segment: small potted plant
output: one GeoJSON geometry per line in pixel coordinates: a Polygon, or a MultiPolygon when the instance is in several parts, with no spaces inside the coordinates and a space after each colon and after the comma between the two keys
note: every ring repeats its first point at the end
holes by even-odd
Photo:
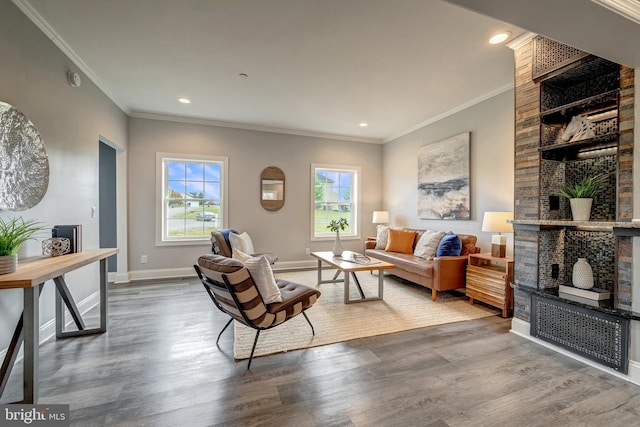
{"type": "Polygon", "coordinates": [[[34,239],[34,235],[43,229],[40,222],[32,220],[25,220],[21,217],[15,217],[17,218],[7,219],[0,218],[0,274],[5,274],[13,272],[17,269],[17,263],[18,257],[17,253],[21,245],[27,240],[34,239]]]}
{"type": "Polygon", "coordinates": [[[609,174],[598,174],[594,175],[587,175],[578,182],[566,185],[558,191],[559,195],[569,199],[572,213],[573,220],[578,221],[588,221],[590,217],[591,207],[593,202],[593,198],[602,191],[607,181],[609,174]]]}
{"type": "Polygon", "coordinates": [[[336,238],[333,245],[333,252],[334,256],[339,256],[342,254],[343,250],[339,237],[339,232],[345,230],[349,226],[348,222],[346,218],[335,219],[331,220],[327,226],[332,232],[336,232],[336,238]]]}

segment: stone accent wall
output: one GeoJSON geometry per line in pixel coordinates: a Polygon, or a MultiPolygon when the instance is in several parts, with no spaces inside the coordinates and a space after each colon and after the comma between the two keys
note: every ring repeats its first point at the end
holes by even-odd
{"type": "Polygon", "coordinates": [[[538,204],[540,187],[539,180],[539,168],[540,120],[539,116],[540,104],[540,85],[532,81],[532,69],[533,41],[515,51],[515,179],[514,192],[515,198],[514,219],[537,219],[539,214],[538,204]]]}
{"type": "Polygon", "coordinates": [[[619,178],[618,185],[618,221],[630,221],[633,217],[633,156],[634,134],[634,69],[622,66],[620,68],[620,93],[619,116],[619,128],[618,171],[619,178]]]}
{"type": "MultiPolygon", "coordinates": [[[[632,238],[605,232],[591,232],[531,226],[522,226],[514,231],[514,281],[519,286],[537,289],[554,288],[558,285],[570,281],[572,264],[583,252],[589,252],[599,286],[614,290],[616,308],[631,310],[632,269],[633,265],[632,238]],[[553,279],[552,264],[559,264],[559,278],[553,279]]],[[[541,145],[541,127],[540,110],[541,84],[533,81],[534,53],[534,40],[514,51],[515,63],[515,152],[514,215],[515,221],[571,219],[566,199],[554,200],[555,207],[550,209],[550,197],[562,183],[559,177],[575,174],[571,170],[567,171],[567,163],[550,159],[541,160],[539,149],[541,145]]],[[[617,169],[617,191],[610,191],[595,209],[595,220],[629,222],[633,216],[634,73],[633,69],[620,65],[620,86],[617,125],[619,129],[618,154],[595,159],[574,161],[571,166],[577,174],[586,167],[598,169],[600,165],[606,170],[617,169]]],[[[517,288],[514,293],[514,317],[529,321],[531,313],[529,293],[517,288]]],[[[558,135],[546,135],[552,131],[558,133],[558,128],[545,131],[545,138],[557,139],[558,135]]],[[[615,187],[615,177],[610,184],[615,187]]]]}

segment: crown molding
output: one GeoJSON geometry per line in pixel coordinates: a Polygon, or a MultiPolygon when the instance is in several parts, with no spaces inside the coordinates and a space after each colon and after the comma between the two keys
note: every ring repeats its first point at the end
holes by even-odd
{"type": "Polygon", "coordinates": [[[509,48],[515,51],[516,50],[522,47],[531,41],[538,34],[531,32],[527,32],[520,35],[505,45],[509,48]]]}
{"type": "Polygon", "coordinates": [[[103,82],[102,82],[93,71],[75,52],[55,30],[36,10],[27,0],[12,0],[15,5],[57,46],[102,92],[124,112],[128,114],[128,110],[124,104],[120,102],[111,89],[103,82]]]}
{"type": "Polygon", "coordinates": [[[590,0],[593,2],[636,23],[640,24],[640,4],[638,1],[630,0],[590,0]]]}
{"type": "Polygon", "coordinates": [[[156,113],[152,113],[137,111],[133,111],[128,115],[133,118],[139,118],[192,124],[248,130],[311,137],[338,140],[344,141],[380,144],[385,142],[381,139],[369,138],[345,135],[324,133],[299,129],[292,129],[250,124],[246,123],[221,121],[209,119],[188,117],[156,113]]]}
{"type": "Polygon", "coordinates": [[[390,142],[401,137],[426,126],[432,124],[452,115],[464,110],[503,93],[514,88],[514,83],[512,82],[497,89],[455,107],[442,113],[432,117],[412,127],[391,136],[385,139],[384,143],[390,142]]]}

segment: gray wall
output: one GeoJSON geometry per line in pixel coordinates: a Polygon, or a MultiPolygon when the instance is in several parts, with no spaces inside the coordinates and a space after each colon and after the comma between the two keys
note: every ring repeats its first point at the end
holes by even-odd
{"type": "Polygon", "coordinates": [[[382,207],[382,145],[255,131],[137,118],[131,118],[129,129],[129,245],[131,277],[135,279],[179,275],[183,269],[189,270],[199,255],[210,250],[209,244],[186,246],[155,246],[156,152],[162,152],[225,156],[229,158],[229,195],[228,226],[239,231],[246,231],[250,234],[257,252],[274,252],[281,259],[275,267],[311,261],[305,250],[331,250],[331,242],[310,242],[310,169],[312,163],[329,163],[361,166],[361,239],[343,242],[345,249],[363,251],[363,240],[375,230],[371,220],[373,211],[382,207]],[[261,207],[259,200],[259,179],[261,171],[267,166],[277,166],[284,171],[286,178],[286,205],[278,212],[268,212],[261,207]],[[148,255],[148,264],[140,264],[140,255],[148,255]]]}
{"type": "MultiPolygon", "coordinates": [[[[73,88],[66,83],[67,71],[75,68],[69,59],[9,1],[2,1],[0,5],[0,100],[12,104],[26,115],[38,129],[47,149],[50,166],[49,187],[44,199],[34,208],[21,212],[0,212],[0,218],[10,218],[20,215],[29,219],[35,219],[51,226],[58,224],[83,224],[84,248],[98,248],[98,218],[91,218],[91,207],[98,207],[98,139],[102,136],[123,147],[127,145],[127,116],[82,74],[83,82],[81,87],[73,88]]],[[[2,290],[0,300],[0,349],[7,346],[22,309],[22,292],[18,290],[2,290]]],[[[67,275],[67,283],[79,303],[98,290],[98,265],[90,265],[67,275]]],[[[52,281],[45,286],[40,305],[41,325],[54,318],[54,285],[52,281]]],[[[20,259],[41,254],[41,241],[31,241],[22,246],[19,255],[20,259]]],[[[50,233],[41,237],[50,237],[50,233]]]]}
{"type": "MultiPolygon", "coordinates": [[[[509,90],[501,94],[455,114],[403,136],[385,145],[383,154],[384,188],[383,197],[385,209],[390,210],[391,225],[459,232],[477,235],[480,246],[484,252],[490,251],[491,233],[480,232],[484,211],[512,211],[514,200],[514,91],[509,90]],[[418,218],[417,209],[417,154],[419,149],[428,143],[442,140],[467,131],[471,131],[470,142],[470,166],[471,220],[466,221],[440,220],[426,220],[418,218]]],[[[513,233],[508,233],[507,238],[508,255],[512,255],[513,241],[513,233]]]]}

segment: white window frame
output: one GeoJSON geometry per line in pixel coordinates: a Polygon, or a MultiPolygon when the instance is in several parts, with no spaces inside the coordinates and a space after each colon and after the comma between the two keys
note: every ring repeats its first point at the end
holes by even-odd
{"type": "Polygon", "coordinates": [[[228,157],[203,155],[157,152],[156,155],[156,246],[206,245],[210,245],[210,236],[194,237],[190,238],[186,237],[170,238],[165,235],[165,214],[164,191],[167,187],[166,182],[166,171],[164,165],[165,160],[179,161],[184,162],[214,162],[222,164],[221,178],[220,212],[222,217],[218,225],[218,229],[227,228],[228,208],[228,157]]]}
{"type": "Polygon", "coordinates": [[[311,163],[310,190],[310,241],[327,241],[335,239],[335,233],[327,229],[325,233],[315,233],[315,187],[316,171],[319,169],[323,170],[344,171],[354,173],[354,181],[352,184],[352,190],[351,197],[353,201],[352,224],[350,221],[351,233],[340,231],[340,238],[346,240],[353,240],[360,239],[360,224],[359,215],[361,202],[360,198],[361,190],[361,170],[360,166],[348,165],[311,163]]]}

